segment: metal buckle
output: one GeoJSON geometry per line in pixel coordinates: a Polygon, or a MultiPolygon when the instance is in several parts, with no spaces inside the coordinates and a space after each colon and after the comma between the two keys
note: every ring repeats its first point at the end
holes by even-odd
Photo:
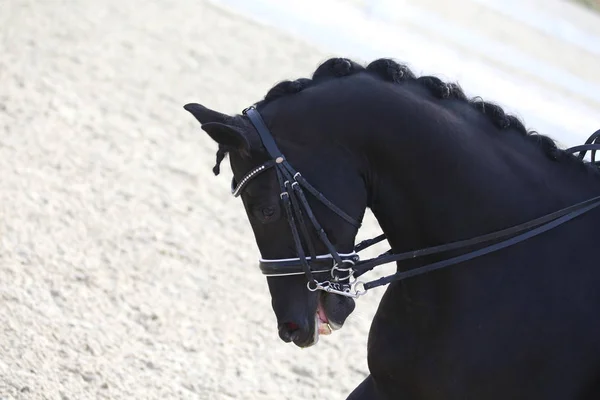
{"type": "Polygon", "coordinates": [[[242,114],[246,115],[248,110],[253,109],[255,109],[255,105],[250,105],[252,106],[249,106],[242,110],[242,114]]]}

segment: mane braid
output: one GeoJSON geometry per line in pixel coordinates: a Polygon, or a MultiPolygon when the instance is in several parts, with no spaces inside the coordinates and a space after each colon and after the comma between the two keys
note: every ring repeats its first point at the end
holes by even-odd
{"type": "MultiPolygon", "coordinates": [[[[533,142],[552,160],[567,160],[578,163],[589,171],[600,174],[600,168],[558,148],[554,140],[535,131],[528,131],[520,120],[516,116],[507,114],[499,105],[485,101],[479,96],[469,99],[458,83],[444,82],[436,76],[416,76],[407,65],[401,64],[389,58],[376,59],[364,67],[347,58],[330,58],[317,67],[313,74],[312,79],[302,78],[292,81],[288,80],[278,83],[269,90],[263,99],[254,105],[258,107],[282,97],[298,93],[307,88],[328,80],[352,75],[361,72],[366,72],[388,82],[395,84],[401,84],[408,81],[416,82],[427,88],[432,95],[440,100],[451,99],[462,101],[484,114],[499,130],[506,130],[511,129],[521,134],[525,139],[533,142]]],[[[217,162],[213,170],[214,174],[218,174],[221,161],[225,158],[228,150],[220,147],[217,153],[217,162]]]]}

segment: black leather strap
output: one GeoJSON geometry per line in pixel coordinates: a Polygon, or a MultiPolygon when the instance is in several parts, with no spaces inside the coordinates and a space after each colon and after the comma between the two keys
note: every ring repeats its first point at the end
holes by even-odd
{"type": "Polygon", "coordinates": [[[571,153],[580,152],[578,157],[582,160],[590,149],[592,153],[592,162],[596,164],[595,157],[596,150],[600,150],[600,146],[598,144],[600,137],[600,130],[595,131],[586,141],[584,145],[577,146],[567,149],[566,151],[571,153]]]}
{"type": "MultiPolygon", "coordinates": [[[[306,223],[304,218],[304,214],[298,199],[294,194],[290,195],[290,199],[292,203],[292,207],[298,221],[298,225],[299,225],[310,255],[311,257],[311,268],[313,263],[316,258],[316,251],[306,223]]],[[[285,188],[288,190],[288,193],[292,190],[290,182],[285,182],[289,185],[285,188]]]]}
{"type": "MultiPolygon", "coordinates": [[[[263,274],[268,275],[289,275],[293,274],[297,275],[305,273],[301,266],[299,261],[296,257],[295,259],[283,260],[261,260],[259,263],[259,267],[263,274]]],[[[314,260],[308,258],[306,262],[310,264],[311,273],[330,272],[336,262],[333,258],[318,258],[314,260]]],[[[354,262],[358,261],[358,255],[354,254],[349,255],[340,255],[341,261],[350,261],[354,262]]],[[[345,268],[347,263],[343,263],[341,268],[345,268]]]]}
{"type": "Polygon", "coordinates": [[[382,234],[372,239],[367,239],[362,241],[358,244],[356,245],[354,250],[355,252],[359,252],[386,239],[386,234],[382,234]]]}
{"type": "Polygon", "coordinates": [[[278,169],[278,178],[282,187],[282,194],[281,198],[286,212],[288,222],[292,235],[298,258],[303,271],[310,283],[313,279],[310,266],[306,259],[304,251],[296,225],[289,194],[284,186],[283,178],[280,174],[278,169]]]}
{"type": "MultiPolygon", "coordinates": [[[[270,261],[266,260],[259,263],[259,267],[263,274],[268,275],[281,275],[304,274],[305,272],[299,265],[299,259],[293,259],[288,261],[278,260],[270,261]]],[[[321,258],[322,259],[310,260],[306,262],[310,262],[310,268],[312,273],[329,272],[333,266],[334,260],[330,258],[325,259],[321,258]]]]}
{"type": "Polygon", "coordinates": [[[250,119],[250,120],[256,129],[260,137],[262,142],[268,153],[272,158],[274,160],[280,157],[285,160],[285,158],[282,153],[279,149],[275,141],[266,125],[257,110],[253,107],[249,107],[242,112],[250,119]]]}
{"type": "Polygon", "coordinates": [[[566,215],[576,212],[581,209],[594,204],[600,203],[600,196],[584,201],[519,225],[473,238],[417,250],[398,254],[387,254],[371,259],[359,262],[354,268],[357,277],[374,268],[379,265],[413,259],[435,254],[466,248],[487,242],[503,239],[526,231],[533,228],[541,226],[566,215]]]}
{"type": "Polygon", "coordinates": [[[579,159],[583,159],[588,150],[592,152],[592,162],[595,163],[595,152],[600,149],[600,143],[596,143],[592,144],[585,144],[572,147],[566,150],[568,152],[573,153],[580,152],[579,159]]]}
{"type": "Polygon", "coordinates": [[[350,216],[330,201],[321,193],[317,190],[304,179],[301,174],[297,173],[295,176],[295,178],[299,183],[303,187],[307,189],[312,195],[325,205],[349,223],[357,228],[361,228],[361,223],[350,216]]]}
{"type": "MultiPolygon", "coordinates": [[[[595,202],[552,221],[522,234],[503,241],[463,255],[433,263],[417,268],[406,271],[402,271],[364,284],[364,289],[367,290],[380,286],[388,284],[393,281],[397,281],[420,275],[470,260],[505,248],[524,241],[541,234],[567,222],[599,206],[600,206],[600,200],[596,200],[595,202]]],[[[580,207],[584,203],[579,203],[580,207]]]]}

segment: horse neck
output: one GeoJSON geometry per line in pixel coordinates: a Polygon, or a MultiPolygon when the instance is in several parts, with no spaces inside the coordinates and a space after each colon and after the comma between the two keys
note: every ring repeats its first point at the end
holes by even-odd
{"type": "Polygon", "coordinates": [[[599,177],[575,162],[551,160],[539,146],[513,134],[509,143],[501,143],[502,139],[477,132],[480,137],[463,141],[464,137],[454,137],[451,141],[448,133],[440,134],[433,139],[422,132],[407,139],[385,135],[386,144],[374,148],[376,154],[369,155],[371,162],[371,208],[394,251],[399,252],[469,238],[515,225],[587,199],[600,195],[599,177]],[[391,149],[403,149],[400,153],[391,149]]]}

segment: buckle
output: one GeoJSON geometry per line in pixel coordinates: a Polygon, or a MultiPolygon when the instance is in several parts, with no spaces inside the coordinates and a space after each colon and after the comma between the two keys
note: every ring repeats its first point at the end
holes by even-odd
{"type": "Polygon", "coordinates": [[[254,109],[256,108],[255,105],[250,105],[252,106],[249,106],[242,110],[242,114],[245,115],[247,114],[247,111],[251,110],[249,109],[254,109]]]}

